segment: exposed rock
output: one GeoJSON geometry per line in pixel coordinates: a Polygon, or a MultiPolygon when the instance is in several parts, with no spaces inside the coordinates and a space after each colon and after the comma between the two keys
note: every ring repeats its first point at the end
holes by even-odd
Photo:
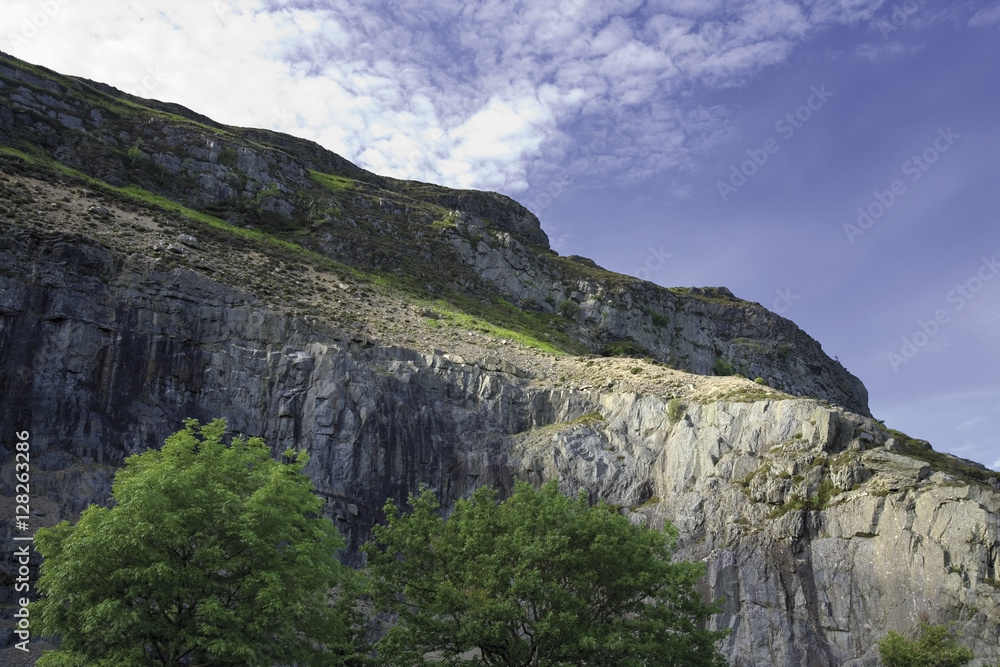
{"type": "MultiPolygon", "coordinates": [[[[681,531],[680,556],[708,563],[704,592],[727,600],[712,626],[733,630],[722,646],[733,666],[876,666],[875,644],[889,629],[908,633],[922,621],[957,621],[967,643],[984,659],[1000,659],[1000,594],[994,585],[1000,568],[1000,494],[990,488],[927,477],[927,464],[883,449],[880,427],[870,419],[808,399],[691,403],[674,419],[666,398],[612,390],[571,390],[540,381],[497,358],[475,363],[461,355],[381,346],[284,315],[241,291],[184,268],[164,269],[140,257],[124,258],[80,239],[53,244],[33,235],[0,239],[0,391],[9,398],[0,409],[1,421],[32,432],[33,490],[53,504],[45,519],[72,518],[90,502],[107,503],[114,469],[130,454],[157,445],[186,418],[227,417],[232,432],[263,436],[276,451],[304,447],[312,455],[307,471],[353,551],[369,536],[386,496],[400,501],[426,483],[449,505],[486,483],[508,493],[517,479],[539,482],[557,478],[563,490],[625,506],[631,520],[657,526],[670,519],[681,531]]],[[[8,466],[0,477],[5,494],[13,490],[8,466]]]]}
{"type": "Polygon", "coordinates": [[[183,244],[190,247],[195,248],[199,248],[199,243],[196,237],[187,234],[183,234],[178,237],[178,241],[183,244]]]}

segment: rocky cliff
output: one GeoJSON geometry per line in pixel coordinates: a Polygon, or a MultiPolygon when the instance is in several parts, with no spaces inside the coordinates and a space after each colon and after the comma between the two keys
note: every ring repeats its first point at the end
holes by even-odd
{"type": "MultiPolygon", "coordinates": [[[[369,173],[312,143],[266,131],[224,127],[182,107],[135,98],[107,86],[50,72],[0,54],[0,140],[9,156],[49,166],[67,175],[108,185],[143,201],[171,201],[243,227],[272,234],[354,267],[391,275],[423,294],[453,302],[468,296],[501,307],[514,305],[559,347],[571,352],[621,350],[650,357],[694,373],[711,374],[719,359],[747,377],[763,377],[769,384],[793,394],[824,399],[868,415],[867,392],[861,382],[822,352],[820,345],[792,323],[755,304],[738,299],[725,289],[669,289],[603,270],[587,259],[560,257],[548,248],[548,240],[534,214],[505,196],[385,178],[369,173]]],[[[502,315],[494,310],[477,314],[495,322],[502,315]]]]}
{"type": "MultiPolygon", "coordinates": [[[[425,483],[448,504],[486,483],[507,492],[516,480],[558,479],[564,489],[616,504],[635,521],[657,526],[672,520],[681,531],[680,555],[708,563],[704,593],[727,600],[713,624],[733,630],[722,648],[733,665],[876,666],[875,643],[891,629],[910,634],[920,622],[955,622],[982,667],[1000,658],[1000,479],[979,465],[942,454],[869,418],[864,388],[793,324],[721,289],[667,290],[551,253],[534,216],[504,197],[381,179],[299,139],[218,126],[189,112],[124,96],[97,84],[69,79],[4,58],[0,73],[0,387],[5,503],[13,492],[11,430],[31,431],[33,521],[39,526],[74,517],[90,502],[106,503],[115,470],[127,455],[156,446],[186,418],[227,417],[232,432],[263,436],[277,451],[293,446],[310,450],[309,473],[351,548],[344,557],[353,563],[387,496],[400,500],[425,483]],[[719,358],[771,385],[709,375],[719,358]],[[151,132],[178,140],[154,147],[151,132]],[[148,114],[152,121],[134,125],[134,113],[148,114]]],[[[0,530],[9,536],[13,509],[4,506],[0,530]]]]}

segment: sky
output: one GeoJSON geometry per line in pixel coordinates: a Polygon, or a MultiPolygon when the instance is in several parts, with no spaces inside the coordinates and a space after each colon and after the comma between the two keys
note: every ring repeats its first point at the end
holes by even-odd
{"type": "Polygon", "coordinates": [[[669,286],[723,286],[796,322],[867,386],[873,416],[942,450],[1000,469],[1000,35],[1000,0],[801,0],[559,0],[458,2],[453,0],[171,0],[0,0],[0,50],[58,71],[108,83],[132,94],[179,103],[223,123],[272,129],[311,139],[377,174],[506,193],[535,212],[558,253],[584,255],[606,268],[669,286]]]}

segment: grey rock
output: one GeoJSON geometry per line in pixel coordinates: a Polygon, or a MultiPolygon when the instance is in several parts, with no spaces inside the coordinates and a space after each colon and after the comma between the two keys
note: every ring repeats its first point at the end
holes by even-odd
{"type": "MultiPolygon", "coordinates": [[[[484,484],[509,494],[516,479],[539,483],[555,478],[569,494],[583,487],[591,497],[630,508],[629,520],[656,527],[669,519],[680,529],[679,556],[707,563],[704,594],[727,599],[711,626],[733,630],[721,646],[734,667],[875,665],[873,648],[887,631],[911,632],[924,617],[931,622],[955,621],[981,660],[1000,660],[1000,591],[988,584],[1000,569],[1000,493],[990,487],[922,482],[928,465],[870,442],[860,451],[861,434],[879,432],[872,419],[806,399],[689,404],[683,420],[668,421],[666,399],[610,389],[568,390],[533,380],[498,357],[476,360],[357,342],[273,311],[246,294],[186,269],[161,270],[137,257],[126,260],[83,241],[47,247],[30,238],[0,243],[0,380],[5,397],[0,419],[32,431],[33,447],[48,465],[33,472],[33,491],[57,503],[61,516],[74,517],[89,503],[107,504],[114,470],[128,455],[159,444],[187,418],[227,417],[232,432],[263,436],[276,453],[293,446],[311,452],[307,471],[349,543],[348,562],[355,563],[386,496],[401,502],[424,483],[437,492],[446,508],[484,484]],[[816,498],[827,478],[835,484],[823,504],[805,507],[794,499],[816,498]],[[594,411],[604,419],[579,423],[576,418],[594,411]]],[[[9,494],[14,480],[6,467],[0,475],[0,487],[9,494]]]]}

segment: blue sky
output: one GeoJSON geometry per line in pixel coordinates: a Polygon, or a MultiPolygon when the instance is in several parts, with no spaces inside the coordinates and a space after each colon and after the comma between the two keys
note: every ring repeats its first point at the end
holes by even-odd
{"type": "Polygon", "coordinates": [[[1000,468],[1000,95],[1000,1],[881,1],[561,0],[530,2],[185,0],[132,2],[35,0],[3,3],[0,49],[59,71],[106,82],[137,95],[178,102],[228,124],[273,128],[317,141],[368,169],[387,175],[504,192],[534,210],[559,253],[585,255],[608,268],[669,286],[722,285],[795,321],[867,384],[873,415],[935,447],[1000,468]]]}

